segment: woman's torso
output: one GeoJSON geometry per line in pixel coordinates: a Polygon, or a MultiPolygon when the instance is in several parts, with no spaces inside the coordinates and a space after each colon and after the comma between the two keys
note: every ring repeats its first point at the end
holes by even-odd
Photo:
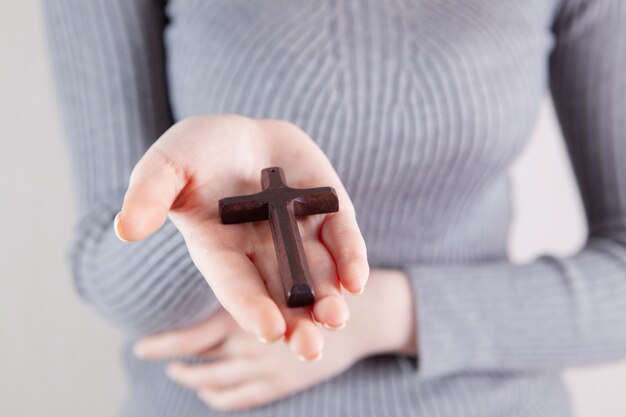
{"type": "MultiPolygon", "coordinates": [[[[507,170],[529,137],[547,82],[547,63],[553,40],[550,28],[558,1],[534,0],[441,0],[263,1],[168,1],[170,23],[165,34],[170,99],[175,119],[202,113],[237,113],[255,117],[287,119],[303,128],[328,155],[354,201],[372,267],[399,267],[413,263],[465,263],[504,258],[510,217],[507,170]]],[[[365,360],[337,378],[274,405],[241,415],[266,416],[488,416],[567,415],[566,396],[557,375],[478,372],[427,381],[417,379],[413,366],[405,359],[387,357],[365,360]]],[[[134,392],[126,414],[164,415],[206,416],[212,413],[192,395],[165,378],[159,364],[143,363],[126,354],[134,392]]],[[[187,311],[190,321],[198,312],[187,311]]]]}
{"type": "Polygon", "coordinates": [[[355,203],[372,265],[398,266],[417,262],[467,262],[503,256],[509,218],[506,171],[529,137],[546,84],[548,55],[552,45],[550,27],[555,7],[554,1],[417,0],[289,1],[170,1],[168,10],[171,21],[165,35],[171,103],[176,119],[199,113],[237,113],[255,117],[287,119],[302,127],[328,155],[355,203]]]}

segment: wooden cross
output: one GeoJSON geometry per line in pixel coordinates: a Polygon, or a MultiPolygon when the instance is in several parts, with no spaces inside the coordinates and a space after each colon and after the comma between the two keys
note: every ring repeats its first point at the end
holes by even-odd
{"type": "Polygon", "coordinates": [[[314,298],[310,275],[296,218],[298,216],[335,212],[339,209],[338,199],[335,190],[331,187],[325,187],[306,189],[298,189],[287,186],[282,169],[278,167],[262,169],[261,178],[262,191],[255,194],[225,198],[219,201],[219,211],[222,223],[227,224],[269,220],[285,295],[288,307],[299,307],[313,304],[314,298]]]}

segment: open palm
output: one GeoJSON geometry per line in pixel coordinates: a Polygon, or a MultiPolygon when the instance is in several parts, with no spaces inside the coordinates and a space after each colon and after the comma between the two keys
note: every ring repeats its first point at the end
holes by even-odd
{"type": "Polygon", "coordinates": [[[314,320],[330,328],[341,328],[349,318],[349,311],[340,290],[342,286],[352,293],[361,293],[369,273],[364,242],[357,224],[353,206],[339,178],[324,154],[304,132],[288,122],[267,119],[257,120],[235,115],[194,116],[179,122],[162,135],[141,159],[133,171],[122,209],[116,220],[116,229],[121,239],[134,241],[143,239],[159,229],[168,215],[183,235],[192,258],[221,303],[242,328],[265,340],[277,340],[284,336],[292,350],[300,357],[311,359],[318,357],[322,350],[323,338],[314,320]],[[335,188],[339,201],[339,212],[303,217],[298,222],[316,296],[313,308],[287,308],[271,233],[268,222],[222,225],[218,211],[218,202],[221,198],[260,192],[260,171],[269,166],[283,167],[290,186],[300,188],[330,186],[335,188]]]}

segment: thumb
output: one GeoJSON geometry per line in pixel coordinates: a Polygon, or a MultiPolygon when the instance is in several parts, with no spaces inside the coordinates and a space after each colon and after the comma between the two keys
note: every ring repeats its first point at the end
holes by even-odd
{"type": "Polygon", "coordinates": [[[182,164],[180,164],[163,149],[156,144],[148,150],[135,167],[131,173],[128,190],[125,195],[121,211],[117,215],[114,222],[114,229],[119,239],[125,241],[136,241],[144,239],[154,233],[165,223],[169,211],[179,194],[186,185],[188,177],[182,164]]]}

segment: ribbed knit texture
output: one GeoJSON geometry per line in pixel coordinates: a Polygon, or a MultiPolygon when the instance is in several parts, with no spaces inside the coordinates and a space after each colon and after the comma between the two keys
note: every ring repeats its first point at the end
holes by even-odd
{"type": "MultiPolygon", "coordinates": [[[[269,406],[230,416],[466,416],[569,416],[568,400],[559,377],[560,369],[626,357],[626,3],[622,0],[382,0],[220,0],[52,0],[43,2],[51,50],[76,177],[80,217],[72,258],[76,287],[87,302],[128,332],[129,338],[191,324],[211,313],[218,303],[189,257],[181,236],[170,222],[145,242],[127,245],[116,240],[110,224],[121,203],[130,171],[147,147],[174,121],[199,113],[232,113],[290,120],[310,134],[331,159],[353,200],[368,247],[371,266],[401,268],[410,275],[417,310],[420,362],[418,370],[406,359],[392,356],[366,359],[334,379],[269,406]],[[513,265],[506,259],[506,240],[511,216],[507,170],[529,138],[541,99],[550,86],[588,215],[590,235],[585,248],[566,260],[546,257],[526,265],[513,265]]],[[[125,354],[132,390],[124,415],[205,417],[219,414],[164,376],[162,364],[136,360],[126,349],[125,354]]]]}

